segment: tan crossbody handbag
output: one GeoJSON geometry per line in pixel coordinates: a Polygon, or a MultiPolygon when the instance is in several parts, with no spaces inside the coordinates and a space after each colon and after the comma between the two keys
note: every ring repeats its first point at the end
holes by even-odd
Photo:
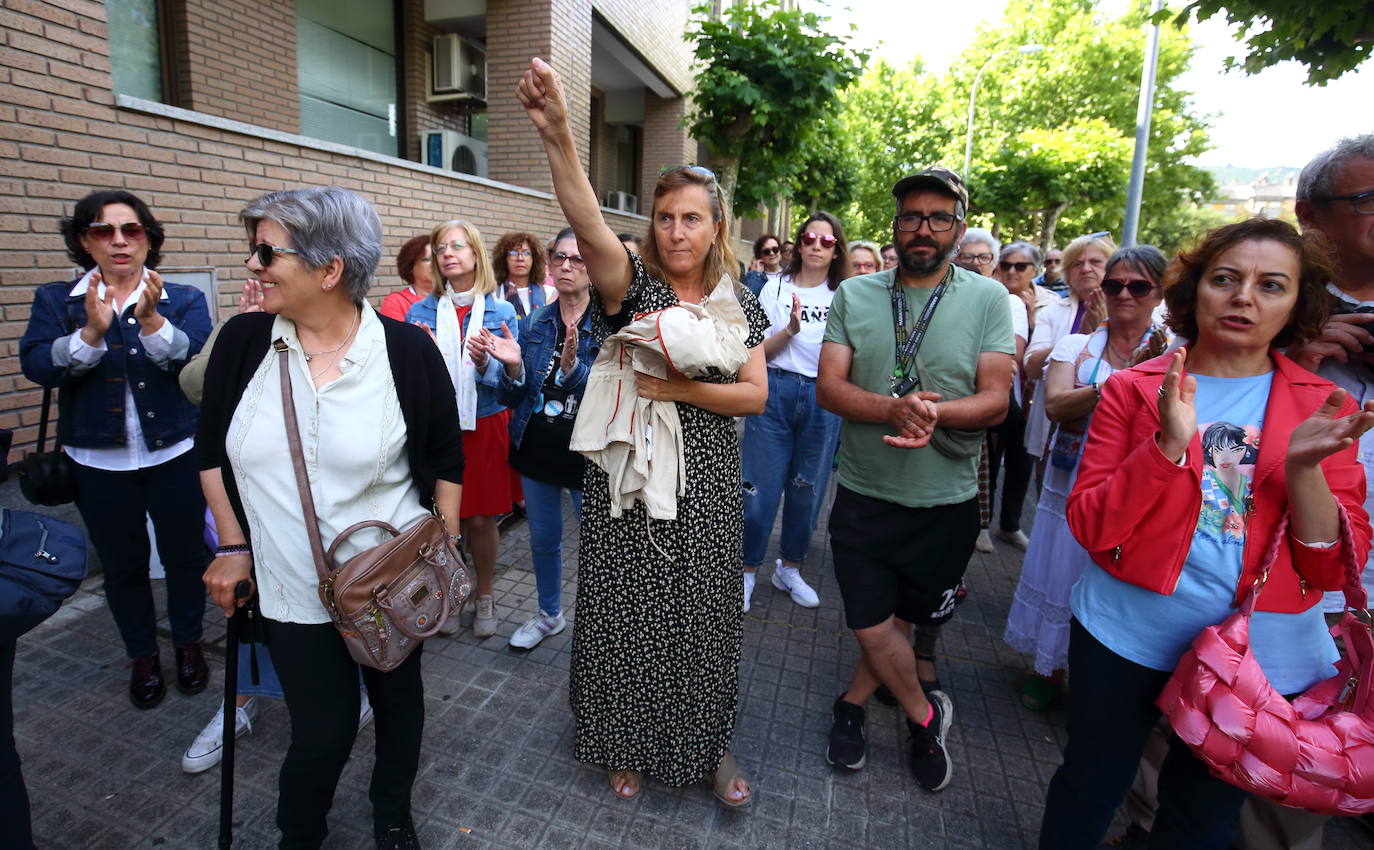
{"type": "Polygon", "coordinates": [[[286,430],[306,526],[319,579],[319,597],[356,663],[388,672],[400,665],[423,640],[437,634],[449,616],[456,616],[472,590],[471,574],[449,537],[437,507],[402,531],[377,519],[359,522],[343,530],[325,552],[304,461],[292,391],[286,342],[279,339],[272,344],[278,355],[286,430]],[[379,528],[393,535],[386,542],[364,551],[340,565],[335,562],[335,553],[344,540],[363,528],[379,528]]]}

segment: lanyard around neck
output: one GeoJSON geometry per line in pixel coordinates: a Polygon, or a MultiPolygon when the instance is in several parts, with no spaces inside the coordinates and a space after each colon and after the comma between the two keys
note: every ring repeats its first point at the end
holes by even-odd
{"type": "Polygon", "coordinates": [[[908,313],[904,288],[901,284],[897,273],[894,269],[890,292],[892,304],[896,357],[896,361],[892,378],[892,396],[898,398],[918,387],[920,383],[915,364],[917,354],[935,312],[953,277],[953,264],[947,266],[947,272],[933,291],[909,335],[906,328],[908,313]]]}

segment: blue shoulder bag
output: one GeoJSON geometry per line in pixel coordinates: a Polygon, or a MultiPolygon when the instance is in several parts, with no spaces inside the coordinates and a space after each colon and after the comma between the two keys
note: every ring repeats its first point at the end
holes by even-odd
{"type": "Polygon", "coordinates": [[[71,523],[33,512],[4,509],[0,518],[0,643],[11,642],[55,613],[62,603],[75,592],[87,574],[87,546],[85,533],[71,523]]]}

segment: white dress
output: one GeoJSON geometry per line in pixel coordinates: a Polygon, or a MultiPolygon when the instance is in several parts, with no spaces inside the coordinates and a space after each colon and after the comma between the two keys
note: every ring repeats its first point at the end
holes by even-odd
{"type": "MultiPolygon", "coordinates": [[[[1047,445],[1044,479],[1028,547],[1003,638],[1014,649],[1032,657],[1035,672],[1048,676],[1055,670],[1067,668],[1071,613],[1069,602],[1071,590],[1090,561],[1089,555],[1072,536],[1066,521],[1066,501],[1075,481],[1077,468],[1064,470],[1049,462],[1049,449],[1047,445]]],[[[1049,357],[1050,362],[1076,362],[1087,345],[1087,355],[1078,366],[1075,383],[1085,386],[1095,381],[1103,381],[1114,372],[1104,357],[1098,362],[1106,341],[1106,330],[1102,329],[1091,335],[1075,334],[1064,337],[1054,347],[1049,357]]]]}

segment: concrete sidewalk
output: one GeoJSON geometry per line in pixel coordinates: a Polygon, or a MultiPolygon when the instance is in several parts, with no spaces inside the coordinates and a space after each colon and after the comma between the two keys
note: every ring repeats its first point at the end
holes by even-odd
{"type": "MultiPolygon", "coordinates": [[[[906,733],[898,711],[872,702],[868,711],[869,764],[857,773],[834,771],[823,761],[832,701],[844,688],[857,651],[843,620],[824,536],[819,534],[805,575],[821,595],[819,609],[801,609],[770,586],[765,568],[746,621],[735,751],[753,784],[756,802],[745,812],[726,811],[703,785],[675,790],[648,780],[637,800],[619,801],[609,790],[605,774],[572,759],[572,720],[566,702],[572,628],[524,654],[507,649],[508,636],[537,609],[526,530],[519,522],[503,536],[496,593],[502,623],[497,636],[481,642],[468,632],[427,642],[424,663],[427,698],[425,746],[413,812],[426,850],[449,848],[919,848],[926,847],[1033,848],[1045,790],[1063,746],[1063,714],[1026,712],[1015,699],[1027,663],[1000,640],[1019,569],[1020,553],[999,543],[996,554],[974,556],[966,579],[971,593],[941,636],[939,674],[956,707],[950,745],[955,777],[946,791],[931,795],[916,787],[905,766],[906,733]]],[[[35,835],[39,848],[211,848],[217,845],[219,769],[193,777],[181,773],[180,756],[209,718],[221,693],[224,628],[218,611],[207,610],[206,633],[216,685],[194,698],[173,690],[154,711],[137,711],[126,700],[127,663],[96,577],[53,618],[20,641],[15,677],[16,735],[33,804],[35,835]]],[[[275,793],[280,760],[289,740],[285,706],[263,699],[253,733],[238,740],[234,847],[275,848],[275,793]]],[[[368,787],[375,737],[364,728],[336,796],[327,848],[372,848],[368,787]]],[[[1327,828],[1325,848],[1371,848],[1374,838],[1352,823],[1334,820],[1327,828]]],[[[576,617],[576,526],[569,516],[564,598],[570,619],[576,617]]],[[[21,508],[13,483],[0,487],[0,503],[21,508]]],[[[165,620],[160,631],[164,662],[171,658],[165,620]]]]}

